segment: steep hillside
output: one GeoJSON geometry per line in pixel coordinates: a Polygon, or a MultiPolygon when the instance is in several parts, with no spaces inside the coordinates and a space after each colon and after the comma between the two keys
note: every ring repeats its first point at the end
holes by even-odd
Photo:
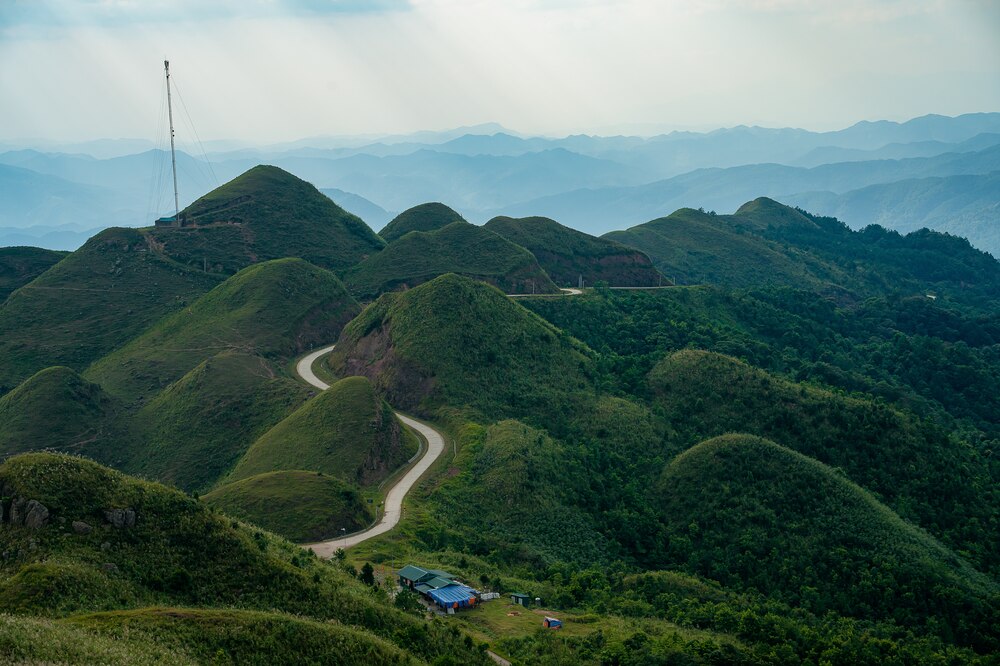
{"type": "Polygon", "coordinates": [[[701,443],[668,464],[654,492],[663,520],[669,528],[671,557],[691,570],[732,586],[756,589],[820,613],[830,610],[870,618],[892,619],[904,625],[923,627],[929,613],[945,619],[946,626],[928,624],[928,630],[980,648],[997,645],[990,626],[1000,609],[997,585],[925,533],[910,526],[872,496],[825,465],[766,440],[746,435],[728,435],[701,443]]]}
{"type": "Polygon", "coordinates": [[[517,544],[518,557],[538,562],[570,561],[585,565],[608,561],[609,544],[597,529],[596,522],[579,507],[571,483],[567,482],[566,467],[575,462],[562,446],[545,433],[514,420],[505,420],[487,427],[469,426],[463,431],[461,453],[453,465],[463,471],[436,490],[433,501],[440,506],[444,518],[500,557],[510,557],[510,544],[517,544]]]}
{"type": "Polygon", "coordinates": [[[348,325],[328,361],[338,375],[367,375],[395,408],[427,410],[444,402],[453,405],[468,405],[492,417],[550,413],[577,404],[593,391],[591,382],[592,364],[589,350],[487,284],[449,273],[406,292],[383,295],[348,325]]]}
{"type": "Polygon", "coordinates": [[[209,646],[236,654],[250,654],[253,645],[278,657],[284,644],[322,663],[339,660],[336,634],[349,641],[340,648],[384,655],[386,641],[424,661],[445,653],[466,663],[482,663],[486,658],[454,633],[394,609],[338,568],[323,563],[293,545],[243,525],[172,489],[131,478],[82,459],[50,454],[29,454],[9,459],[0,468],[5,508],[2,532],[8,556],[0,564],[0,599],[6,612],[60,617],[88,612],[133,610],[73,618],[72,626],[113,636],[135,632],[167,647],[189,647],[201,656],[209,646]],[[199,611],[143,609],[150,606],[198,606],[199,611]],[[332,622],[336,628],[324,638],[318,623],[332,622]],[[213,613],[211,606],[242,609],[213,613]],[[326,641],[326,653],[316,650],[326,641]],[[293,636],[300,648],[289,646],[293,636]]]}
{"type": "Polygon", "coordinates": [[[0,247],[0,304],[4,301],[10,293],[30,282],[65,257],[69,253],[34,247],[0,247]]]}
{"type": "Polygon", "coordinates": [[[208,489],[222,476],[226,474],[258,437],[307,400],[310,390],[299,382],[279,376],[276,368],[263,358],[236,352],[224,352],[201,363],[142,407],[130,418],[131,430],[130,445],[119,449],[106,462],[126,471],[162,481],[190,491],[208,489]]]}
{"type": "Polygon", "coordinates": [[[342,534],[341,529],[350,534],[371,524],[372,516],[354,485],[320,472],[293,470],[269,472],[248,477],[221,486],[201,497],[207,504],[227,514],[249,522],[295,542],[315,542],[342,534]]]}
{"type": "Polygon", "coordinates": [[[156,245],[142,230],[113,228],[103,231],[92,238],[81,248],[11,295],[0,307],[0,393],[5,392],[42,368],[62,364],[81,372],[89,364],[137,335],[166,314],[182,307],[217,284],[216,278],[173,262],[157,251],[156,245]]]}
{"type": "Polygon", "coordinates": [[[685,350],[669,355],[652,370],[650,378],[659,411],[679,436],[677,441],[691,443],[733,431],[760,435],[842,471],[849,479],[870,491],[911,521],[931,530],[956,548],[974,553],[976,560],[989,561],[998,557],[995,539],[983,538],[985,534],[1000,537],[995,525],[1000,512],[1000,495],[992,484],[987,462],[977,450],[948,437],[945,433],[875,401],[852,398],[778,378],[722,354],[685,350]]]}
{"type": "Polygon", "coordinates": [[[979,307],[993,308],[1000,299],[1000,261],[971,247],[965,240],[922,229],[904,236],[874,225],[855,232],[838,220],[810,214],[763,197],[745,204],[734,215],[718,215],[683,208],[667,217],[604,235],[647,253],[659,270],[669,277],[674,275],[683,283],[705,283],[744,288],[776,286],[806,289],[843,300],[896,293],[924,295],[928,291],[979,307]]]}
{"type": "Polygon", "coordinates": [[[33,450],[51,449],[85,454],[97,458],[115,437],[112,423],[116,406],[99,386],[85,380],[72,370],[65,367],[52,367],[38,372],[9,393],[0,398],[0,458],[33,450]]]}
{"type": "Polygon", "coordinates": [[[242,270],[187,307],[165,318],[118,350],[98,361],[85,373],[88,378],[99,383],[112,394],[128,402],[147,400],[204,360],[224,351],[231,351],[283,361],[320,343],[336,339],[342,326],[361,310],[335,275],[299,259],[289,258],[260,263],[242,270]]]}
{"type": "Polygon", "coordinates": [[[351,483],[367,486],[378,483],[394,471],[417,451],[418,445],[414,436],[402,426],[387,403],[376,394],[370,381],[364,377],[348,377],[336,383],[307,402],[259,438],[237,464],[228,480],[241,479],[266,472],[281,470],[306,470],[323,473],[351,483]]]}
{"type": "Polygon", "coordinates": [[[412,232],[391,243],[384,251],[370,257],[345,273],[344,279],[352,292],[359,298],[372,298],[383,292],[415,286],[446,273],[457,273],[493,284],[507,293],[557,293],[558,289],[541,268],[533,255],[523,248],[484,228],[458,221],[431,232],[412,232]]]}
{"type": "Polygon", "coordinates": [[[157,227],[148,231],[165,253],[181,263],[224,275],[232,274],[252,263],[286,257],[300,257],[318,266],[332,270],[344,269],[379,251],[385,243],[361,220],[342,209],[310,184],[277,167],[259,165],[197,200],[181,212],[182,227],[157,227]]]}
{"type": "Polygon", "coordinates": [[[539,217],[521,218],[495,217],[486,224],[485,228],[527,249],[534,254],[541,266],[557,285],[575,288],[581,279],[587,287],[602,280],[612,286],[658,286],[665,282],[662,275],[655,269],[647,256],[616,242],[594,237],[562,225],[551,219],[539,217]]]}
{"type": "Polygon", "coordinates": [[[789,256],[781,246],[758,236],[740,231],[725,217],[685,208],[664,217],[621,231],[610,232],[602,237],[642,251],[650,257],[657,269],[672,280],[685,284],[711,283],[745,287],[773,284],[790,284],[822,288],[822,280],[812,273],[806,257],[789,256]]]}
{"type": "Polygon", "coordinates": [[[454,222],[465,222],[466,220],[458,213],[444,204],[436,202],[432,202],[414,206],[401,213],[394,218],[383,228],[379,231],[379,235],[388,243],[395,241],[411,231],[431,232],[444,227],[454,222]]]}

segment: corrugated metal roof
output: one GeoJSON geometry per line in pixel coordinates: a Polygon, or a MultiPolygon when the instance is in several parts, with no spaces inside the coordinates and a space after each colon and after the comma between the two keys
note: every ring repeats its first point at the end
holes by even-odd
{"type": "Polygon", "coordinates": [[[430,591],[428,595],[438,603],[444,606],[450,606],[455,603],[464,606],[469,604],[471,599],[476,595],[476,591],[466,586],[458,584],[454,584],[447,587],[430,591]]]}
{"type": "Polygon", "coordinates": [[[429,580],[422,581],[434,589],[438,589],[446,587],[451,585],[455,585],[457,583],[453,580],[439,577],[436,577],[429,580]]]}
{"type": "Polygon", "coordinates": [[[419,583],[414,586],[415,590],[422,593],[426,593],[434,589],[434,588],[430,586],[425,583],[419,583]]]}
{"type": "Polygon", "coordinates": [[[456,577],[451,574],[441,570],[436,570],[430,569],[432,570],[427,570],[427,573],[432,574],[436,577],[452,580],[456,577]]]}
{"type": "Polygon", "coordinates": [[[408,565],[401,569],[398,574],[399,576],[408,580],[416,581],[426,576],[429,572],[413,565],[408,565]]]}

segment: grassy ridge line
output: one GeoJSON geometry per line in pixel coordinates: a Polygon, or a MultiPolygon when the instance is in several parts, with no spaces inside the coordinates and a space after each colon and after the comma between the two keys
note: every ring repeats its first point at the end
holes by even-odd
{"type": "Polygon", "coordinates": [[[392,243],[380,253],[372,256],[347,271],[344,278],[351,291],[360,298],[372,298],[381,293],[404,287],[412,287],[446,273],[458,273],[488,282],[507,292],[518,293],[536,291],[542,293],[555,293],[557,289],[531,253],[522,247],[484,228],[460,220],[431,231],[412,231],[392,243]]]}
{"type": "Polygon", "coordinates": [[[37,371],[55,365],[65,365],[79,372],[96,360],[129,341],[158,320],[218,285],[219,279],[181,265],[165,257],[143,230],[111,228],[104,230],[28,284],[11,294],[0,308],[0,392],[6,392],[37,371]]]}
{"type": "Polygon", "coordinates": [[[382,238],[388,243],[392,243],[412,231],[428,232],[437,230],[454,222],[467,222],[461,215],[449,207],[439,202],[431,202],[412,207],[401,213],[388,223],[378,234],[382,238]]]}
{"type": "Polygon", "coordinates": [[[359,308],[336,276],[301,259],[285,258],[256,264],[241,271],[204,295],[190,306],[163,319],[124,346],[100,360],[87,370],[86,376],[99,383],[110,393],[126,401],[145,401],[207,359],[225,350],[281,359],[294,355],[317,340],[330,336],[358,312],[359,308]]]}

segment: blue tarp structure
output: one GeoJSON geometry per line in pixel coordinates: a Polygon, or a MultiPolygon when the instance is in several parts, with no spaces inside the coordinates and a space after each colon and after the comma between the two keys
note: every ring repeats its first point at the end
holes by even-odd
{"type": "Polygon", "coordinates": [[[455,603],[459,607],[466,607],[475,603],[475,595],[478,593],[473,589],[463,585],[458,584],[454,584],[445,587],[427,592],[427,595],[433,599],[437,604],[443,607],[450,608],[455,607],[455,603]]]}

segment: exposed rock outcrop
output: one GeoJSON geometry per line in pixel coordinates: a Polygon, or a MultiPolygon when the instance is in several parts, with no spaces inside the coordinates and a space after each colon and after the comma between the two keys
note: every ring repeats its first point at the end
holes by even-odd
{"type": "Polygon", "coordinates": [[[104,510],[104,514],[105,520],[117,529],[125,529],[134,527],[136,518],[136,514],[133,508],[117,508],[115,509],[108,509],[104,510]]]}

